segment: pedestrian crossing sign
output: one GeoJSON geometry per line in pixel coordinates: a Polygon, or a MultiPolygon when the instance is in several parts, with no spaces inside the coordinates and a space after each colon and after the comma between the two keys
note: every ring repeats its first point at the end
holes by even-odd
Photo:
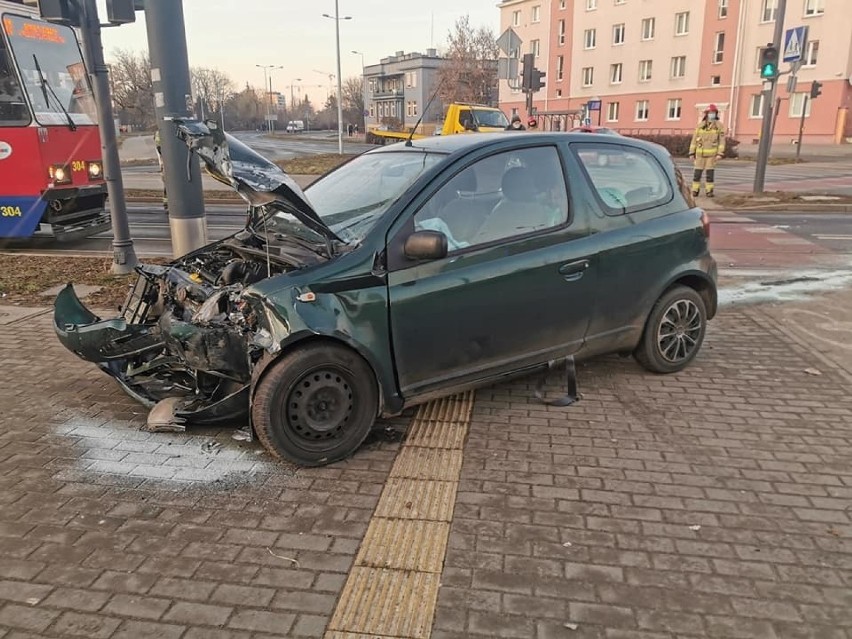
{"type": "Polygon", "coordinates": [[[785,35],[783,53],[783,61],[787,63],[802,61],[807,39],[807,26],[801,26],[786,30],[785,35]]]}

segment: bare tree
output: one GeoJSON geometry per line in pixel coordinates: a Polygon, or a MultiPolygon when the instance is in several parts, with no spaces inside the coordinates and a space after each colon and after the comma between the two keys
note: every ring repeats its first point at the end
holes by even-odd
{"type": "Polygon", "coordinates": [[[498,49],[494,32],[488,27],[473,28],[470,24],[469,16],[466,15],[458,19],[448,35],[445,54],[446,62],[439,70],[438,77],[441,87],[439,94],[444,102],[463,101],[487,104],[494,100],[494,90],[497,85],[497,65],[498,49]]]}
{"type": "Polygon", "coordinates": [[[192,88],[195,98],[203,103],[205,111],[220,111],[222,102],[227,100],[233,92],[234,83],[226,74],[219,70],[202,67],[193,67],[190,71],[192,88]]]}
{"type": "Polygon", "coordinates": [[[150,60],[147,54],[124,50],[116,50],[112,56],[113,60],[110,66],[111,90],[118,115],[128,123],[140,128],[152,128],[156,123],[150,60]]]}
{"type": "Polygon", "coordinates": [[[343,95],[343,100],[342,104],[344,111],[344,119],[349,123],[358,124],[363,131],[364,125],[364,81],[362,76],[356,76],[345,79],[342,87],[343,95]]]}
{"type": "Polygon", "coordinates": [[[259,89],[246,85],[242,91],[233,94],[226,100],[225,107],[231,129],[255,129],[259,127],[265,114],[263,98],[263,92],[259,89]]]}

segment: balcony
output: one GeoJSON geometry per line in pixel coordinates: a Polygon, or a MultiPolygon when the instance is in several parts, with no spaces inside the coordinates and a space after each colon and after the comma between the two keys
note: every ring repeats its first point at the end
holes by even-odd
{"type": "Polygon", "coordinates": [[[404,96],[404,89],[385,89],[383,90],[377,90],[372,93],[372,97],[376,99],[403,98],[404,96]]]}

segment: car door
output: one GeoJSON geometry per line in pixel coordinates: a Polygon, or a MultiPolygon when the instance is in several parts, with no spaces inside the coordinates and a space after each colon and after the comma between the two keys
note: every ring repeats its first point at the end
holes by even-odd
{"type": "Polygon", "coordinates": [[[569,210],[563,165],[556,146],[535,146],[497,153],[474,161],[453,176],[444,175],[442,186],[403,219],[402,227],[389,244],[388,279],[392,341],[400,390],[406,399],[445,386],[451,386],[518,369],[574,352],[581,346],[587,328],[594,290],[594,258],[585,217],[569,210]],[[448,237],[449,252],[444,258],[427,261],[411,261],[399,252],[407,236],[420,229],[442,230],[448,237]]]}

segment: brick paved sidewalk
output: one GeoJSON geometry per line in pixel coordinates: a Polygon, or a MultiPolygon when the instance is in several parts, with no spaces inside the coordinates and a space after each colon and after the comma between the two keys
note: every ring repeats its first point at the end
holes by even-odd
{"type": "MultiPolygon", "coordinates": [[[[631,360],[605,359],[581,367],[582,402],[565,410],[532,403],[529,379],[478,392],[466,445],[432,637],[610,637],[852,637],[852,406],[847,379],[825,358],[812,355],[769,323],[763,309],[725,310],[713,324],[703,355],[686,373],[663,377],[645,374],[631,360]]],[[[270,462],[255,443],[235,442],[228,432],[206,430],[180,435],[149,435],[138,431],[145,414],[107,378],[63,350],[54,339],[48,315],[0,327],[0,356],[6,389],[0,409],[0,637],[292,637],[323,637],[400,445],[378,439],[347,462],[325,469],[299,470],[270,462]]],[[[391,424],[404,430],[408,416],[391,424]]]]}

